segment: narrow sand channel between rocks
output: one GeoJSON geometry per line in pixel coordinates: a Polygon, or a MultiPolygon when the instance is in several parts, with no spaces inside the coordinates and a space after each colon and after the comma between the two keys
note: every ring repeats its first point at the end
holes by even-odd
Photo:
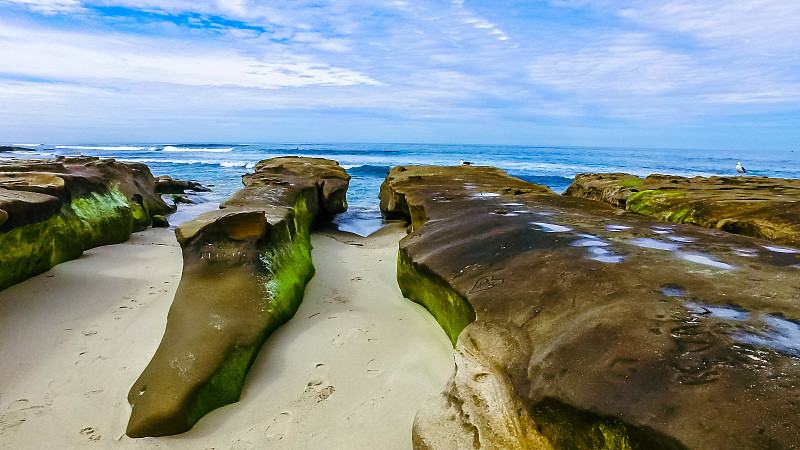
{"type": "Polygon", "coordinates": [[[0,293],[0,448],[77,448],[90,445],[100,448],[199,448],[232,449],[281,448],[411,448],[411,429],[415,412],[426,398],[441,391],[453,371],[453,350],[444,332],[423,308],[403,298],[396,283],[397,242],[404,234],[404,227],[393,224],[367,238],[336,231],[321,231],[312,235],[315,276],[307,287],[304,301],[294,318],[275,332],[266,342],[247,377],[241,401],[209,413],[189,432],[172,437],[131,439],[123,435],[130,410],[126,400],[127,391],[150,359],[162,336],[168,309],[180,276],[180,250],[170,231],[152,230],[136,234],[128,243],[90,250],[86,255],[0,293]]]}

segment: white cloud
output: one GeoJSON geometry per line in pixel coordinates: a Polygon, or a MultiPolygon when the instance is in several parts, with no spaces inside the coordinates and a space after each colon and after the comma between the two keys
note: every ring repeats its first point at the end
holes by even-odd
{"type": "Polygon", "coordinates": [[[379,84],[367,76],[350,70],[330,66],[307,57],[287,55],[281,53],[246,56],[231,48],[205,48],[200,44],[122,35],[102,35],[71,33],[46,29],[29,29],[3,24],[0,28],[0,39],[7,41],[0,49],[0,59],[10,70],[6,70],[23,76],[49,79],[87,81],[94,83],[142,82],[202,86],[233,86],[269,89],[315,85],[338,85],[379,84]]]}
{"type": "Polygon", "coordinates": [[[54,14],[67,14],[76,12],[83,9],[81,1],[75,0],[0,0],[0,4],[15,4],[24,6],[35,12],[51,15],[54,14]]]}

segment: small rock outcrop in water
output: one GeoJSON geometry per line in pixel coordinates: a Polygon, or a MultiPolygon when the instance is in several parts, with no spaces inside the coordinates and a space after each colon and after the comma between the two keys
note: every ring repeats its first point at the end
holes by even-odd
{"type": "Polygon", "coordinates": [[[204,415],[215,408],[238,401],[245,375],[264,341],[277,327],[293,316],[301,301],[305,286],[314,273],[311,257],[310,230],[315,222],[327,219],[347,210],[346,193],[350,177],[336,162],[323,159],[287,157],[262,161],[255,166],[255,173],[243,176],[245,188],[236,192],[216,211],[205,213],[192,221],[181,224],[176,231],[183,253],[184,264],[182,277],[169,313],[165,334],[152,360],[131,389],[128,399],[133,411],[126,431],[129,437],[157,436],[181,433],[188,430],[204,415]]]}
{"type": "Polygon", "coordinates": [[[14,159],[0,160],[0,290],[49,269],[59,263],[76,258],[89,248],[126,241],[133,232],[143,230],[151,224],[153,216],[167,212],[167,206],[155,192],[155,185],[149,169],[144,164],[126,163],[89,157],[50,160],[30,160],[14,159]]]}
{"type": "Polygon", "coordinates": [[[189,180],[174,179],[166,174],[155,178],[156,186],[156,192],[163,194],[184,194],[187,190],[197,192],[208,192],[211,190],[200,183],[200,182],[189,180]]]}
{"type": "Polygon", "coordinates": [[[688,225],[659,222],[641,215],[618,215],[618,210],[597,201],[555,195],[545,188],[523,182],[493,168],[408,166],[393,168],[381,188],[381,208],[386,216],[407,217],[414,230],[400,241],[397,278],[404,295],[426,307],[456,343],[456,371],[442,394],[426,403],[416,415],[413,435],[416,448],[549,448],[572,449],[619,448],[790,448],[800,442],[800,305],[796,300],[800,287],[800,251],[766,241],[688,225]]]}
{"type": "Polygon", "coordinates": [[[0,146],[0,152],[12,152],[31,151],[35,151],[32,149],[23,147],[15,146],[0,146]]]}
{"type": "Polygon", "coordinates": [[[800,180],[759,177],[697,177],[689,178],[665,175],[653,175],[643,178],[633,175],[616,173],[612,174],[579,174],[564,194],[602,201],[635,212],[671,222],[687,223],[770,240],[781,243],[800,247],[800,180]]]}

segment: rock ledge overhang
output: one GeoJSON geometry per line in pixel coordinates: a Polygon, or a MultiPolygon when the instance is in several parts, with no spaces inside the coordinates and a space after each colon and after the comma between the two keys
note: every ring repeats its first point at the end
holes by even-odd
{"type": "Polygon", "coordinates": [[[48,270],[59,263],[79,257],[85,250],[102,245],[120,243],[129,239],[132,232],[141,231],[152,224],[153,217],[170,211],[155,190],[155,182],[149,168],[143,164],[120,162],[110,159],[103,160],[95,157],[59,158],[52,160],[0,159],[0,261],[0,290],[48,270]]]}

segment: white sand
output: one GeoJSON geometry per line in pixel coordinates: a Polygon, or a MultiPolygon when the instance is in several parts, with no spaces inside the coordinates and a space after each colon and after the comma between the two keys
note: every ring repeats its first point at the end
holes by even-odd
{"type": "Polygon", "coordinates": [[[128,417],[127,391],[149,361],[163,334],[166,315],[180,275],[180,251],[170,231],[153,229],[138,234],[129,243],[90,250],[83,258],[61,265],[40,276],[0,292],[0,447],[5,448],[192,448],[241,449],[260,448],[411,448],[411,428],[415,412],[426,398],[441,391],[453,370],[453,352],[447,337],[425,310],[402,297],[396,283],[397,243],[404,229],[393,225],[368,238],[337,232],[316,233],[312,238],[316,275],[306,289],[305,299],[296,316],[268,339],[247,377],[241,401],[209,413],[191,431],[174,437],[131,439],[123,435],[128,417]]]}

